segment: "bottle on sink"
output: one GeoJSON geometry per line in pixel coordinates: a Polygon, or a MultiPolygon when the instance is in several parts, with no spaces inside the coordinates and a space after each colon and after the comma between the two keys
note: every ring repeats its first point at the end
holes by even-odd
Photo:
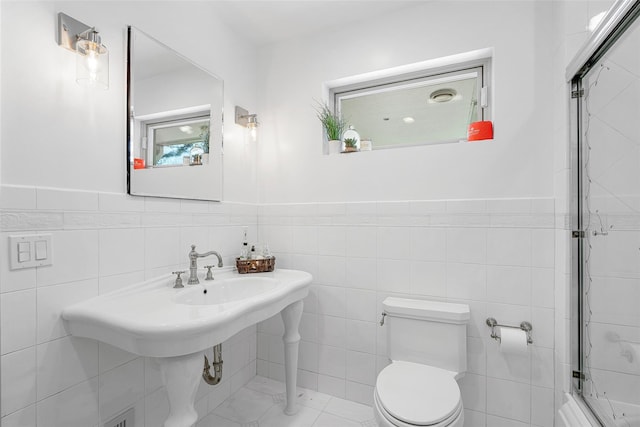
{"type": "Polygon", "coordinates": [[[239,256],[240,259],[243,260],[249,259],[250,253],[249,254],[249,249],[247,237],[247,230],[245,227],[244,232],[244,237],[239,256]]]}
{"type": "Polygon", "coordinates": [[[260,249],[260,245],[258,244],[254,244],[256,245],[251,245],[251,248],[249,252],[249,256],[248,259],[255,260],[261,260],[265,258],[261,250],[260,249]]]}

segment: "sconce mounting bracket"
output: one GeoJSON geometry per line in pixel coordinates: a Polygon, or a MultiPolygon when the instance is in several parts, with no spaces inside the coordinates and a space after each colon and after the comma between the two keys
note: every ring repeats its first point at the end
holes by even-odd
{"type": "Polygon", "coordinates": [[[78,36],[93,28],[61,12],[58,15],[57,44],[69,50],[75,51],[78,38],[78,36]]]}
{"type": "Polygon", "coordinates": [[[248,110],[238,106],[236,106],[235,109],[235,123],[242,126],[247,127],[248,127],[249,119],[249,114],[248,110]]]}

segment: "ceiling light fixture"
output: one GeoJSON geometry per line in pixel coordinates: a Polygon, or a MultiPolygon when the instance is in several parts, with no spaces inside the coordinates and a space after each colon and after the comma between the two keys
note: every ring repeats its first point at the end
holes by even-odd
{"type": "Polygon", "coordinates": [[[439,89],[432,92],[429,97],[430,102],[443,103],[448,102],[454,99],[457,94],[456,90],[449,88],[442,88],[444,89],[439,89]]]}
{"type": "Polygon", "coordinates": [[[77,52],[76,61],[76,80],[78,84],[85,86],[94,86],[108,89],[109,85],[109,64],[108,49],[101,42],[101,38],[94,27],[90,27],[83,23],[61,12],[58,15],[58,23],[57,42],[61,47],[77,52]]]}
{"type": "Polygon", "coordinates": [[[412,117],[405,117],[402,119],[404,123],[409,124],[411,124],[415,122],[415,119],[412,117]]]}

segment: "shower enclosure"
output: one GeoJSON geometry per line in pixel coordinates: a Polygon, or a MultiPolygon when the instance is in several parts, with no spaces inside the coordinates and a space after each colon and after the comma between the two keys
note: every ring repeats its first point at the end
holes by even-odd
{"type": "Polygon", "coordinates": [[[572,147],[576,173],[572,197],[574,225],[573,238],[573,317],[572,346],[574,350],[572,363],[574,394],[581,396],[595,418],[604,426],[640,426],[640,19],[640,1],[618,1],[608,15],[609,22],[601,27],[600,38],[572,80],[572,147]]]}

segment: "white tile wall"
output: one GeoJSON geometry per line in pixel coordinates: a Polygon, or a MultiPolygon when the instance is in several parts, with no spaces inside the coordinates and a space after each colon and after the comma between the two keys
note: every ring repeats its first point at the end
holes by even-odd
{"type": "Polygon", "coordinates": [[[103,421],[106,421],[125,410],[130,406],[132,402],[136,403],[144,397],[144,367],[142,358],[137,358],[131,361],[109,371],[102,375],[100,379],[99,389],[100,397],[100,414],[103,421]]]}
{"type": "Polygon", "coordinates": [[[3,416],[19,410],[35,403],[36,399],[36,347],[29,347],[29,348],[6,354],[0,357],[0,369],[2,373],[2,378],[0,394],[1,414],[3,416]]]}
{"type": "Polygon", "coordinates": [[[62,391],[89,378],[93,378],[98,375],[98,342],[93,340],[71,337],[66,337],[44,343],[37,346],[36,374],[38,379],[37,398],[40,400],[62,391]]]}
{"type": "MultiPolygon", "coordinates": [[[[37,287],[48,286],[99,277],[99,235],[98,230],[65,230],[51,232],[54,248],[52,255],[53,261],[51,266],[36,269],[37,287]]],[[[11,280],[9,276],[3,280],[11,280]]]]}
{"type": "Polygon", "coordinates": [[[30,405],[30,406],[12,413],[2,418],[2,425],[5,427],[15,427],[36,426],[36,405],[30,405]]]}
{"type": "Polygon", "coordinates": [[[554,423],[554,416],[553,412],[549,411],[548,408],[554,407],[554,391],[552,388],[532,387],[531,392],[531,424],[538,426],[552,426],[554,423]]]}
{"type": "Polygon", "coordinates": [[[337,397],[342,398],[346,398],[346,381],[343,377],[339,378],[321,374],[318,374],[318,391],[337,397]]]}
{"type": "Polygon", "coordinates": [[[98,426],[99,414],[98,402],[99,398],[98,382],[97,378],[93,378],[66,389],[59,393],[38,402],[37,407],[37,425],[60,425],[77,427],[94,426],[98,426]]]}
{"type": "Polygon", "coordinates": [[[529,305],[531,298],[531,269],[527,267],[516,267],[497,265],[491,265],[487,267],[487,274],[486,278],[487,284],[487,301],[501,303],[524,305],[529,305]]]}
{"type": "MultiPolygon", "coordinates": [[[[0,243],[7,248],[9,235],[47,232],[54,236],[53,266],[22,270],[9,270],[8,257],[0,259],[0,360],[2,376],[0,395],[2,425],[40,427],[57,426],[98,427],[115,415],[132,406],[136,408],[136,426],[158,427],[168,415],[166,395],[153,362],[93,340],[70,337],[60,316],[61,310],[66,306],[186,265],[189,246],[193,242],[201,249],[218,249],[227,265],[231,263],[241,240],[243,226],[248,226],[250,241],[257,241],[257,206],[130,197],[120,194],[10,186],[4,185],[0,212],[0,243]]],[[[253,326],[224,343],[225,373],[223,383],[217,388],[202,386],[199,391],[197,407],[202,417],[256,374],[256,330],[253,326]]],[[[315,340],[305,343],[305,356],[314,354],[315,340]]],[[[317,370],[317,363],[305,364],[303,368],[317,370]]],[[[314,316],[311,329],[316,329],[314,316]]]]}
{"type": "MultiPolygon", "coordinates": [[[[318,391],[368,404],[372,403],[373,388],[377,374],[387,363],[384,329],[378,325],[382,299],[389,295],[463,302],[471,306],[472,321],[468,329],[468,372],[460,382],[465,407],[475,425],[532,425],[554,419],[554,405],[546,405],[554,389],[554,308],[555,224],[553,200],[533,199],[507,199],[503,200],[476,200],[393,202],[331,204],[331,209],[319,204],[262,206],[259,217],[259,236],[269,237],[279,233],[307,238],[309,245],[303,248],[299,237],[297,245],[280,245],[275,254],[292,268],[318,268],[312,287],[318,305],[306,308],[301,348],[316,348],[308,343],[318,343],[317,370],[302,366],[316,366],[316,359],[305,362],[306,352],[302,351],[300,367],[306,381],[316,384],[318,391]],[[497,341],[490,339],[485,320],[490,315],[502,322],[518,325],[523,319],[534,323],[534,342],[525,356],[501,354],[497,341]]],[[[258,325],[258,374],[281,379],[282,351],[267,351],[261,347],[280,346],[281,331],[274,328],[277,317],[258,325]]]]}
{"type": "Polygon", "coordinates": [[[99,243],[100,260],[99,267],[101,276],[112,276],[118,274],[133,272],[139,270],[141,265],[144,265],[145,257],[145,229],[108,229],[99,231],[99,243]]]}
{"type": "MultiPolygon", "coordinates": [[[[553,205],[527,200],[430,202],[314,205],[289,205],[284,211],[272,206],[252,207],[246,205],[220,210],[218,204],[182,204],[178,201],[124,198],[113,194],[97,194],[98,207],[111,215],[109,222],[96,214],[80,221],[77,212],[25,211],[25,217],[61,213],[66,229],[49,228],[55,221],[38,222],[55,235],[55,265],[48,270],[12,271],[2,263],[2,355],[3,372],[16,372],[25,388],[16,387],[11,375],[3,377],[3,415],[9,421],[35,416],[43,421],[49,408],[83,399],[91,400],[69,425],[95,419],[99,407],[103,418],[135,404],[147,427],[166,416],[166,398],[153,363],[106,345],[68,337],[58,315],[63,306],[132,283],[181,264],[180,247],[190,241],[202,246],[217,244],[229,248],[224,260],[229,263],[241,238],[243,225],[248,225],[251,239],[267,242],[284,265],[313,272],[315,281],[306,303],[301,332],[300,384],[332,395],[370,404],[376,373],[386,365],[384,332],[377,326],[381,299],[390,294],[466,302],[471,306],[473,321],[469,328],[469,371],[461,383],[465,404],[471,418],[484,421],[488,387],[509,386],[531,405],[547,399],[555,381],[548,374],[554,350],[553,325],[544,323],[554,315],[552,255],[555,241],[547,231],[553,227],[553,205]],[[493,366],[493,343],[483,322],[488,313],[509,322],[540,319],[536,346],[522,372],[511,373],[507,362],[493,366]],[[25,320],[16,326],[6,318],[13,310],[25,320]],[[524,211],[533,217],[528,226],[519,221],[524,211]],[[473,226],[459,227],[461,217],[473,226]],[[409,205],[420,217],[407,215],[409,205]],[[487,214],[486,207],[505,211],[487,214]],[[133,227],[130,214],[140,215],[133,227]],[[526,211],[534,206],[544,207],[538,212],[526,211]],[[481,209],[475,220],[471,209],[481,209]],[[230,214],[234,209],[242,215],[235,217],[230,214]],[[513,242],[524,234],[530,238],[513,242]]],[[[207,412],[244,384],[255,372],[282,380],[282,328],[279,318],[258,325],[257,343],[249,331],[231,347],[228,366],[233,376],[220,387],[198,398],[198,407],[207,412]]],[[[33,189],[11,187],[16,205],[4,205],[3,218],[3,240],[12,234],[42,230],[6,220],[27,204],[33,189]]],[[[534,423],[522,410],[503,413],[498,410],[491,416],[534,423]]],[[[94,200],[92,196],[82,193],[78,200],[94,200]]],[[[73,205],[72,192],[63,194],[73,205]]]]}
{"type": "Polygon", "coordinates": [[[62,310],[67,306],[99,295],[98,279],[91,279],[84,281],[72,282],[65,284],[44,287],[37,290],[37,313],[35,317],[37,320],[37,343],[39,344],[61,338],[68,334],[61,316],[62,310]]]}
{"type": "Polygon", "coordinates": [[[0,310],[2,329],[0,348],[2,349],[2,354],[10,353],[14,351],[23,349],[35,345],[36,341],[36,290],[27,290],[4,294],[0,295],[0,310]]]}
{"type": "Polygon", "coordinates": [[[464,411],[465,423],[472,426],[482,427],[486,427],[486,414],[482,412],[473,411],[465,408],[464,411]]]}
{"type": "Polygon", "coordinates": [[[487,377],[483,375],[468,373],[459,381],[460,388],[465,409],[471,410],[483,413],[486,413],[487,385],[487,377]]]}
{"type": "MultiPolygon", "coordinates": [[[[530,422],[531,402],[531,388],[528,384],[488,377],[487,380],[487,414],[518,421],[528,424],[530,422]]],[[[490,422],[489,425],[495,425],[490,422]]]]}

